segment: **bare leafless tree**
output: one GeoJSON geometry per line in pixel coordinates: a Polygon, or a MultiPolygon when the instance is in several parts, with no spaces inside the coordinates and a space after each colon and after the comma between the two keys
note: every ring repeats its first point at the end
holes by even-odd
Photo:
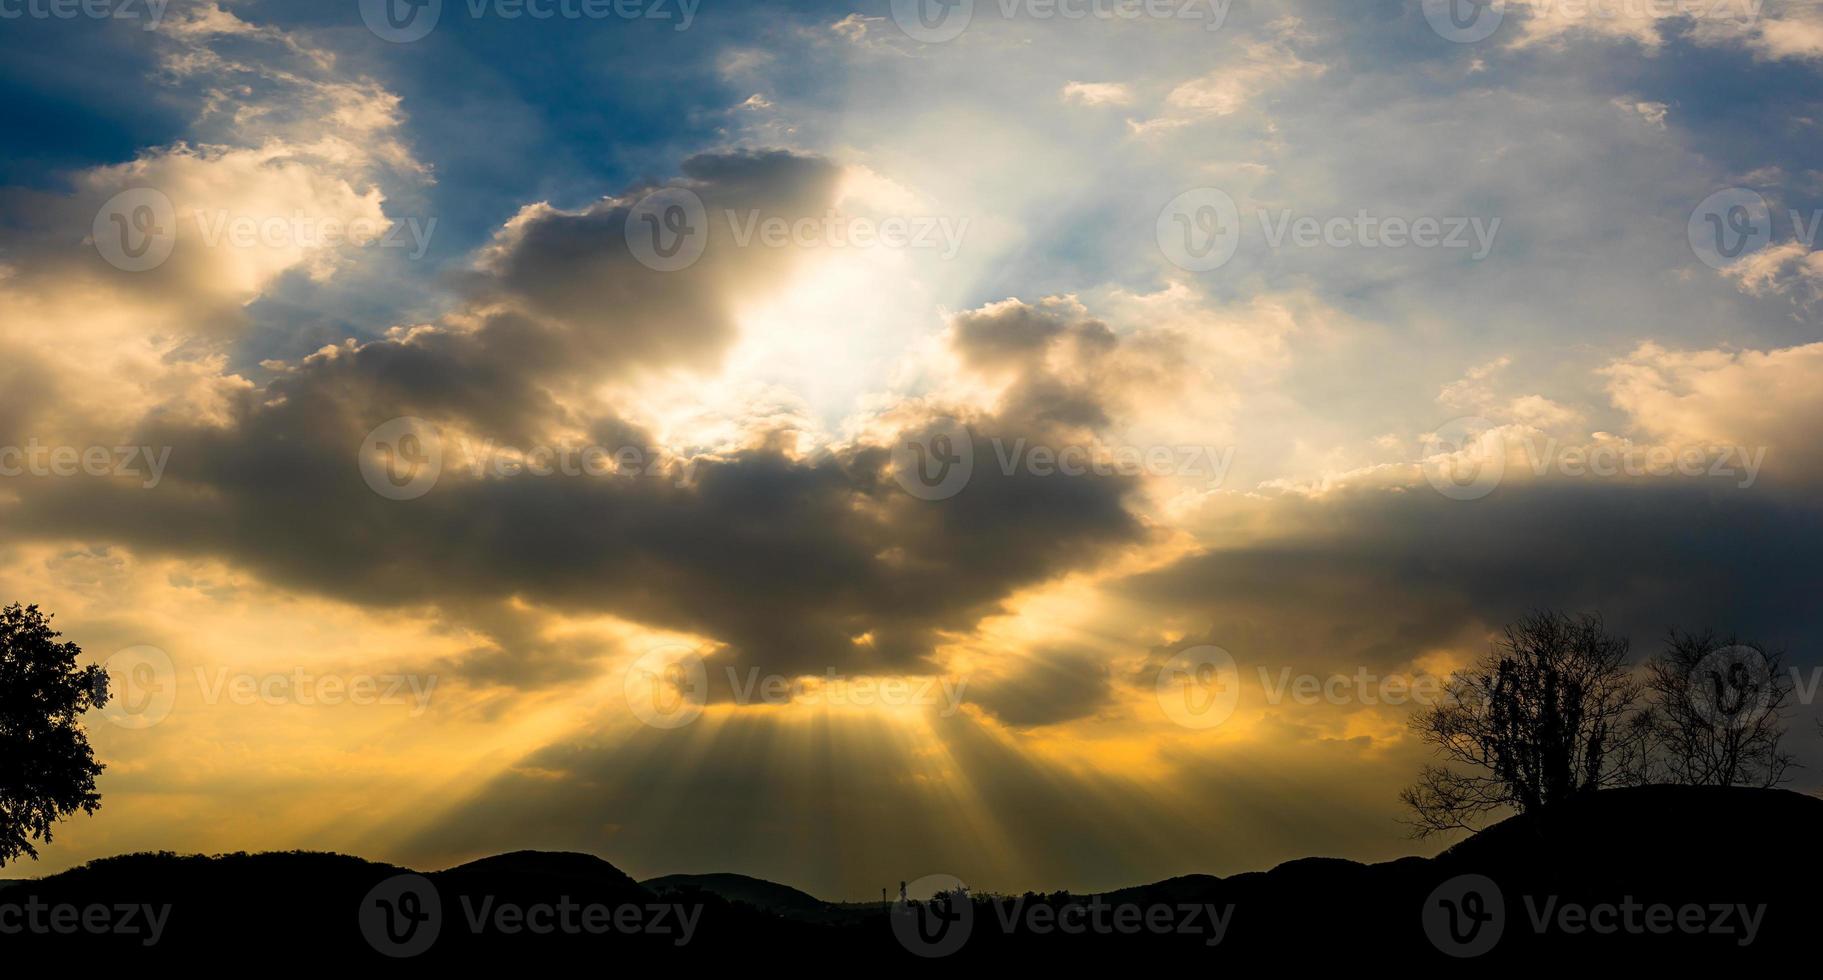
{"type": "Polygon", "coordinates": [[[1417,783],[1402,792],[1416,836],[1476,828],[1492,814],[1508,810],[1530,812],[1588,791],[1637,780],[1648,735],[1636,707],[1642,690],[1628,668],[1628,641],[1607,633],[1600,616],[1539,612],[1507,627],[1485,659],[1452,677],[1439,704],[1423,709],[1411,722],[1416,734],[1435,748],[1443,763],[1424,767],[1417,783]]]}
{"type": "Polygon", "coordinates": [[[1693,633],[1671,632],[1664,651],[1647,663],[1647,681],[1654,703],[1649,716],[1654,743],[1653,774],[1656,779],[1686,785],[1775,787],[1786,780],[1795,758],[1780,748],[1786,731],[1783,716],[1795,690],[1781,652],[1707,630],[1693,633]]]}

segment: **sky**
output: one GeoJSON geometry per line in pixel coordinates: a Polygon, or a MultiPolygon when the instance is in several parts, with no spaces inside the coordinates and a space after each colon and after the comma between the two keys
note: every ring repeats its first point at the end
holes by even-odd
{"type": "Polygon", "coordinates": [[[936,873],[984,890],[1111,889],[1185,873],[1235,874],[1311,854],[1375,861],[1434,849],[1401,826],[1398,792],[1430,757],[1405,724],[1447,678],[1529,610],[1595,611],[1645,659],[1671,630],[1710,627],[1785,651],[1797,685],[1789,744],[1817,788],[1823,516],[1822,4],[1797,0],[1353,0],[802,0],[0,1],[0,602],[37,603],[116,680],[115,703],[87,724],[104,772],[100,813],[65,821],[30,875],[125,851],[335,850],[428,870],[522,847],[592,852],[634,875],[738,871],[846,900],[936,873]]]}

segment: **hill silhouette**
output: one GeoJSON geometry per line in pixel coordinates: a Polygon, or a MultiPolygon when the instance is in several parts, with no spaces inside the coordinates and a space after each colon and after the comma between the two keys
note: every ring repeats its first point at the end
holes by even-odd
{"type": "Polygon", "coordinates": [[[737,962],[799,950],[869,965],[1061,966],[1190,964],[1331,965],[1443,963],[1460,954],[1495,962],[1770,962],[1811,949],[1819,916],[1817,828],[1823,827],[1823,801],[1785,791],[1646,787],[1604,791],[1531,817],[1509,819],[1436,855],[1374,864],[1315,857],[1230,877],[1192,874],[1088,897],[1063,893],[990,896],[900,908],[829,904],[787,885],[735,874],[671,875],[639,883],[595,855],[521,851],[424,874],[343,855],[303,852],[202,856],[150,853],[105,859],[44,879],[14,882],[0,898],[0,926],[39,908],[43,926],[0,935],[0,950],[112,960],[271,955],[282,948],[288,965],[381,962],[393,954],[429,963],[522,963],[536,955],[610,956],[615,964],[737,962]],[[58,931],[47,909],[142,908],[138,932],[58,931]],[[143,927],[164,910],[156,943],[143,927]]]}
{"type": "Polygon", "coordinates": [[[676,893],[687,894],[698,891],[708,893],[730,902],[739,902],[781,915],[825,919],[837,913],[831,904],[793,887],[762,879],[734,873],[715,873],[711,874],[674,874],[648,879],[639,884],[659,895],[676,893]]]}
{"type": "Polygon", "coordinates": [[[631,878],[608,862],[594,855],[575,852],[549,852],[528,850],[507,853],[480,859],[446,870],[445,875],[526,875],[578,879],[632,892],[641,887],[631,878]]]}

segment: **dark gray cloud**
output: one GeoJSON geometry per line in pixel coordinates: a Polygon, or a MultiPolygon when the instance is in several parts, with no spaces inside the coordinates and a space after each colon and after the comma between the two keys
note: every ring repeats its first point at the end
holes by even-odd
{"type": "Polygon", "coordinates": [[[1037,304],[1008,300],[955,316],[951,326],[951,344],[967,370],[1005,385],[997,408],[1003,417],[1040,430],[1090,432],[1108,425],[1135,391],[1155,391],[1181,381],[1182,338],[1154,330],[1121,337],[1073,300],[1049,299],[1037,304]]]}
{"type": "Polygon", "coordinates": [[[767,247],[754,238],[743,241],[737,230],[770,219],[819,218],[835,204],[840,168],[821,158],[774,150],[697,155],[682,163],[683,179],[672,185],[694,192],[703,202],[705,229],[692,228],[692,234],[707,234],[701,258],[683,270],[659,271],[643,266],[627,247],[627,221],[639,199],[653,187],[642,187],[574,213],[543,208],[527,212],[501,233],[480,270],[465,281],[479,303],[505,303],[562,328],[528,337],[509,337],[501,353],[511,352],[523,341],[544,370],[561,369],[592,376],[662,366],[712,367],[734,338],[734,304],[762,294],[791,268],[793,250],[767,247]]]}
{"type": "Polygon", "coordinates": [[[1091,651],[1077,650],[1036,650],[1019,671],[1008,677],[971,684],[967,691],[968,700],[1014,728],[1029,728],[1069,721],[1092,714],[1111,702],[1110,673],[1104,657],[1091,651]]]}
{"type": "Polygon", "coordinates": [[[1210,639],[1246,661],[1337,668],[1397,666],[1435,646],[1468,641],[1537,607],[1598,611],[1648,654],[1667,628],[1711,625],[1785,647],[1814,664],[1823,632],[1808,610],[1823,587],[1823,567],[1814,558],[1823,544],[1823,515],[1803,500],[1759,490],[1685,483],[1607,485],[1559,481],[1503,488],[1483,501],[1456,501],[1422,489],[1353,491],[1319,499],[1284,497],[1277,502],[1287,532],[1266,542],[1206,549],[1165,569],[1129,578],[1115,588],[1134,601],[1179,614],[1190,612],[1211,626],[1210,639]]]}
{"type": "Polygon", "coordinates": [[[953,500],[927,501],[909,496],[892,477],[886,449],[858,448],[802,461],[765,448],[698,461],[691,473],[672,467],[663,475],[479,479],[448,469],[434,492],[414,501],[386,500],[366,488],[354,464],[362,426],[297,397],[274,407],[248,405],[230,430],[157,430],[144,438],[175,447],[165,485],[150,492],[90,482],[27,498],[11,515],[10,527],[232,558],[284,584],[373,605],[436,605],[451,614],[512,595],[567,610],[613,612],[645,623],[700,632],[732,647],[723,655],[782,673],[918,669],[941,633],[969,630],[1012,591],[1095,561],[1110,549],[1139,540],[1142,528],[1122,503],[1129,480],[981,473],[953,500]]]}

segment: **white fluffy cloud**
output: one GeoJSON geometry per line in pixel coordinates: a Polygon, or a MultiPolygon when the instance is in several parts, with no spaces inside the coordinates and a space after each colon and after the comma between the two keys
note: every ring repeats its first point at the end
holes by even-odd
{"type": "Polygon", "coordinates": [[[227,349],[245,323],[244,309],[289,273],[325,280],[355,261],[389,228],[384,181],[424,181],[429,171],[404,147],[398,99],[371,81],[341,76],[330,53],[275,28],[253,26],[222,6],[202,4],[172,9],[154,37],[165,82],[193,101],[195,140],[144,149],[128,162],[89,168],[72,175],[70,194],[7,191],[19,219],[6,250],[14,257],[0,283],[0,354],[33,373],[55,396],[0,412],[0,418],[46,440],[121,433],[154,410],[176,418],[203,419],[220,416],[225,399],[249,384],[227,372],[227,349]],[[116,194],[148,188],[168,204],[176,241],[167,259],[149,270],[129,271],[108,265],[91,229],[113,235],[108,213],[116,194]]]}
{"type": "Polygon", "coordinates": [[[1088,106],[1126,105],[1132,102],[1134,96],[1130,86],[1120,83],[1070,81],[1063,86],[1061,97],[1065,102],[1088,106]]]}
{"type": "Polygon", "coordinates": [[[1823,418],[1823,342],[1771,350],[1673,350],[1648,342],[1602,370],[1613,404],[1627,412],[1636,428],[1662,443],[1685,446],[1736,445],[1767,448],[1767,471],[1793,478],[1814,479],[1823,473],[1819,425],[1823,418]]]}

